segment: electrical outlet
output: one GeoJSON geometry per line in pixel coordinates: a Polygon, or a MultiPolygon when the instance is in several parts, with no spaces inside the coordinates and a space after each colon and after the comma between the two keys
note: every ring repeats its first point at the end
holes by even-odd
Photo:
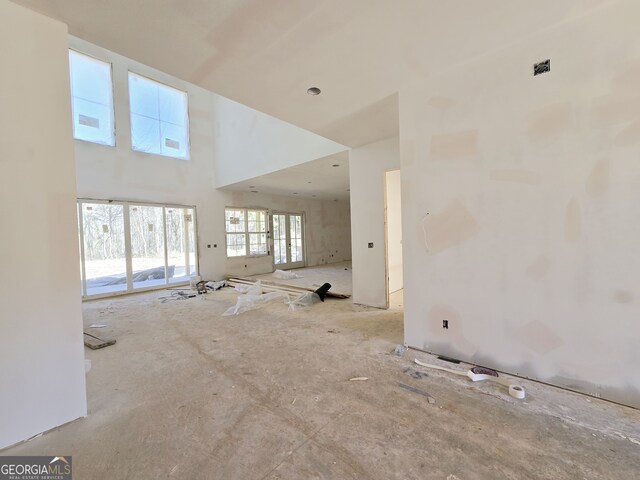
{"type": "Polygon", "coordinates": [[[448,320],[444,319],[442,322],[442,326],[444,329],[448,329],[449,327],[449,325],[448,320]]]}
{"type": "Polygon", "coordinates": [[[537,76],[545,73],[550,72],[550,59],[545,60],[545,61],[535,64],[534,65],[533,70],[534,68],[534,76],[537,76]]]}

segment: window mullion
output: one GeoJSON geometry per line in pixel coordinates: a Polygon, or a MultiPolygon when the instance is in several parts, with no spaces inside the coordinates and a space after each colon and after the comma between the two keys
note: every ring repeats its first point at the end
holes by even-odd
{"type": "Polygon", "coordinates": [[[250,237],[248,231],[248,209],[244,209],[244,219],[245,219],[244,223],[245,245],[245,252],[247,257],[250,256],[250,237]]]}
{"type": "Polygon", "coordinates": [[[82,205],[84,204],[80,201],[77,202],[77,207],[79,218],[79,231],[80,249],[82,277],[82,295],[86,297],[87,296],[86,277],[85,251],[84,242],[84,223],[82,205]]]}
{"type": "Polygon", "coordinates": [[[129,292],[133,291],[132,266],[132,255],[131,238],[130,219],[129,204],[123,201],[124,234],[125,238],[125,253],[126,275],[127,291],[129,292]]]}
{"type": "Polygon", "coordinates": [[[169,285],[168,254],[168,241],[167,228],[166,207],[163,206],[163,224],[164,246],[164,269],[165,273],[164,277],[165,281],[165,285],[169,285]]]}

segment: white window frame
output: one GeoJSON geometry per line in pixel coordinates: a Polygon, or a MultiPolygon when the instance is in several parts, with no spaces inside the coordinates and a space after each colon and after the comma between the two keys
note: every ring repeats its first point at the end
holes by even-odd
{"type": "Polygon", "coordinates": [[[166,209],[193,209],[193,223],[195,266],[195,271],[189,275],[199,275],[198,230],[196,205],[159,204],[146,202],[77,198],[77,204],[78,226],[79,232],[82,299],[96,299],[154,290],[164,289],[169,287],[185,285],[189,284],[190,280],[179,282],[169,282],[169,278],[165,274],[165,284],[146,287],[134,287],[132,279],[132,254],[129,211],[130,206],[163,207],[164,229],[165,270],[168,262],[167,248],[166,209]],[[96,204],[123,205],[124,233],[127,288],[120,291],[88,295],[87,291],[84,237],[83,204],[96,204]]]}
{"type": "MultiPolygon", "coordinates": [[[[132,151],[147,154],[187,161],[190,160],[191,149],[190,138],[189,96],[187,91],[181,89],[142,74],[129,70],[127,76],[128,99],[129,105],[130,135],[130,142],[132,151]],[[186,147],[186,156],[173,155],[165,153],[161,153],[151,152],[135,148],[133,141],[133,122],[132,117],[134,114],[143,116],[134,112],[131,107],[131,76],[135,76],[156,84],[162,87],[182,93],[185,97],[185,113],[186,133],[185,137],[186,147]]],[[[161,125],[163,121],[160,118],[154,119],[161,125]]],[[[162,140],[162,134],[159,139],[162,140]]],[[[172,124],[165,121],[164,123],[172,124]]]]}
{"type": "Polygon", "coordinates": [[[259,207],[235,207],[227,206],[225,209],[224,223],[225,229],[225,253],[228,259],[241,258],[252,258],[270,256],[270,242],[269,211],[268,209],[259,207]],[[244,216],[244,231],[240,232],[231,232],[227,231],[227,227],[226,214],[228,210],[242,211],[244,216]],[[230,256],[228,253],[228,235],[245,235],[245,255],[234,255],[230,256]],[[265,232],[254,232],[249,230],[248,213],[251,212],[259,212],[264,214],[264,218],[265,232]],[[265,253],[250,253],[250,234],[265,234],[265,253]]]}
{"type": "Polygon", "coordinates": [[[113,64],[110,62],[78,50],[73,48],[68,48],[69,52],[83,56],[109,66],[110,88],[109,87],[110,101],[110,105],[103,105],[110,108],[111,126],[111,143],[82,138],[76,136],[76,130],[74,118],[74,110],[73,99],[76,98],[86,101],[86,102],[97,103],[92,100],[87,99],[74,95],[72,82],[71,65],[69,61],[69,74],[72,116],[72,133],[75,140],[111,147],[115,147],[117,142],[116,135],[115,100],[113,77],[113,64]]]}

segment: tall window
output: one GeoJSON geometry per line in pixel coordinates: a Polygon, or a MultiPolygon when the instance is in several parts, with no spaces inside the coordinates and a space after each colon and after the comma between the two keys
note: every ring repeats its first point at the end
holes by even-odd
{"type": "Polygon", "coordinates": [[[93,58],[74,51],[70,49],[69,56],[74,138],[87,141],[111,146],[115,145],[113,102],[112,75],[111,64],[93,58]]]}
{"type": "Polygon", "coordinates": [[[133,150],[182,159],[189,159],[189,132],[187,98],[186,93],[134,73],[129,72],[129,92],[132,146],[133,150]]]}
{"type": "Polygon", "coordinates": [[[267,212],[263,210],[236,208],[226,208],[225,215],[227,253],[227,257],[267,255],[267,212]]]}

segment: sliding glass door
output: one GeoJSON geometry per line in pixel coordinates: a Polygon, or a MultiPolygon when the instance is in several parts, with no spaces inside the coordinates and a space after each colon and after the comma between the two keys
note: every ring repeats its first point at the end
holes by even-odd
{"type": "Polygon", "coordinates": [[[137,205],[129,205],[129,212],[132,270],[132,280],[133,288],[142,288],[166,284],[165,280],[167,276],[166,268],[165,241],[163,214],[164,207],[137,205]]]}
{"type": "Polygon", "coordinates": [[[162,287],[166,285],[187,282],[191,276],[197,275],[197,251],[195,213],[194,207],[143,204],[130,202],[108,202],[89,200],[78,200],[82,287],[83,296],[88,297],[117,294],[137,290],[162,287]]]}
{"type": "Polygon", "coordinates": [[[194,224],[193,218],[194,212],[192,208],[171,208],[167,207],[165,210],[166,227],[168,247],[168,256],[169,282],[174,283],[188,281],[189,277],[196,275],[196,248],[194,224]]]}
{"type": "Polygon", "coordinates": [[[127,290],[125,239],[124,226],[124,210],[123,205],[117,205],[97,203],[83,203],[81,208],[82,214],[81,219],[84,256],[84,277],[86,295],[97,295],[123,291],[127,290]]]}

